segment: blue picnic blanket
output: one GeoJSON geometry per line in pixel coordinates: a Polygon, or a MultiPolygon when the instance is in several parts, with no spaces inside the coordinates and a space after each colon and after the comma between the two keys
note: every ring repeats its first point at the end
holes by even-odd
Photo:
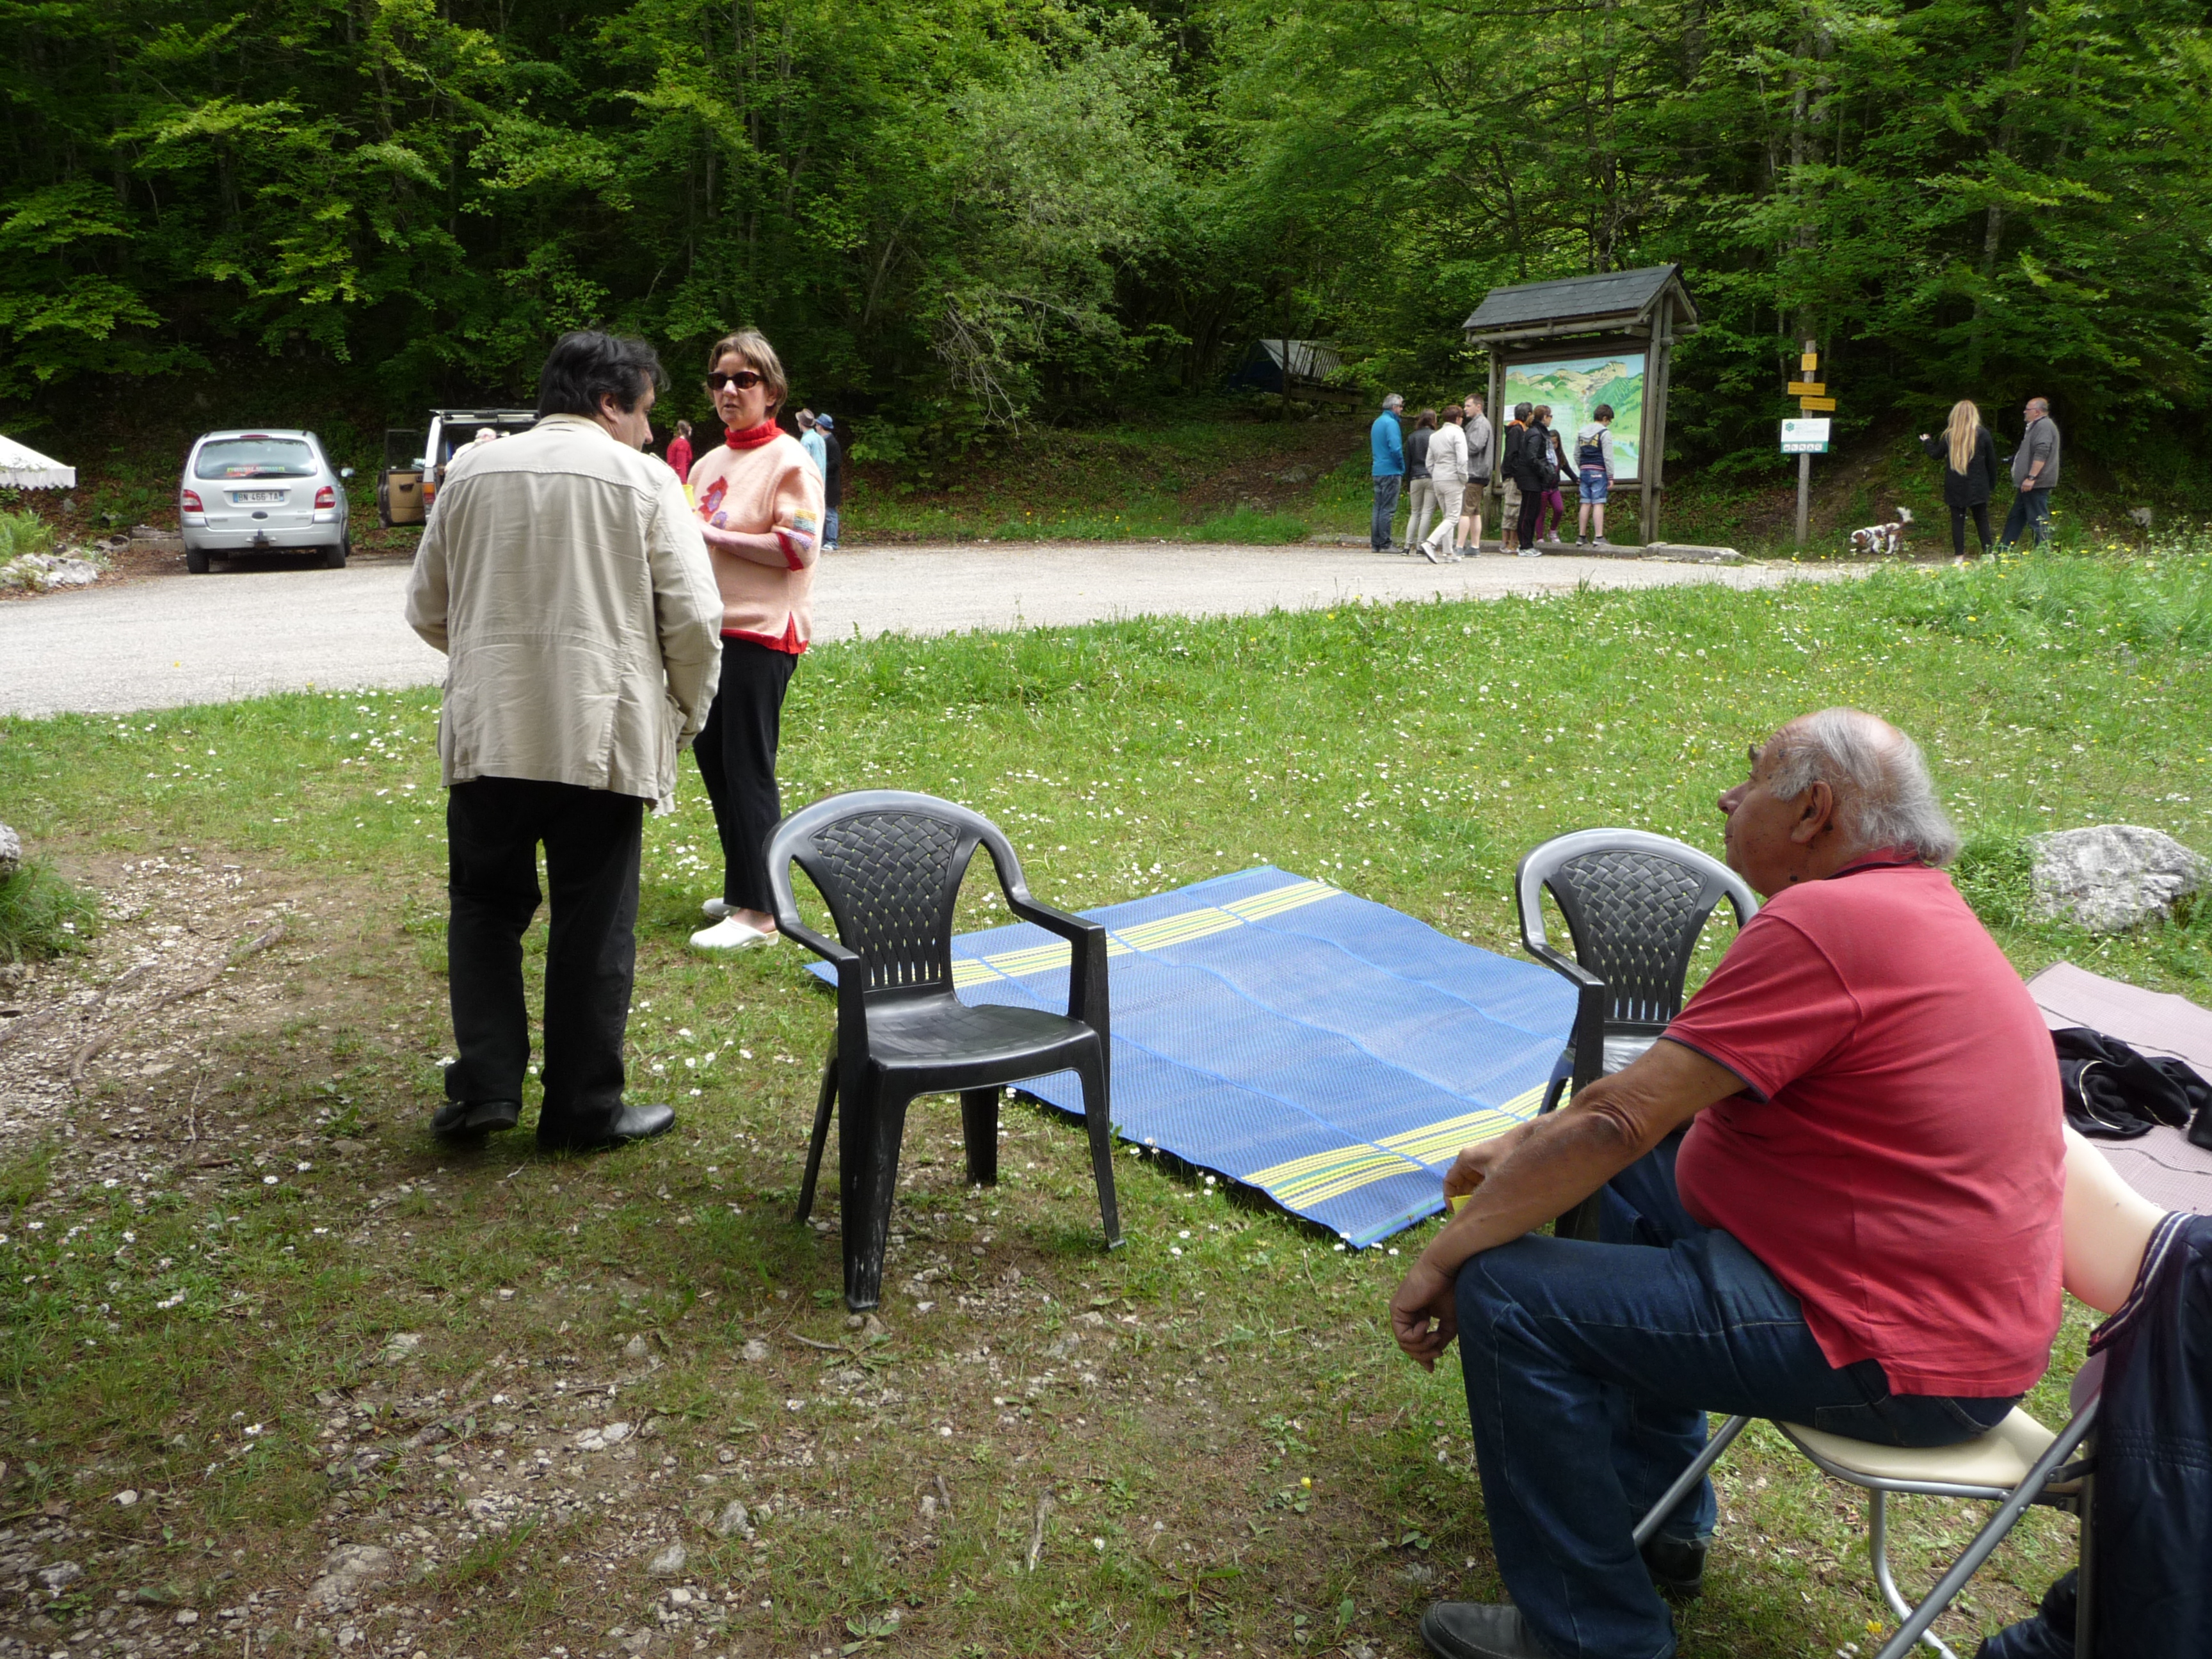
{"type": "MultiPolygon", "coordinates": [[[[1458,1150],[1534,1116],[1571,1025],[1575,994],[1554,972],[1451,939],[1413,918],[1322,883],[1264,866],[1084,914],[1109,928],[1113,1109],[1116,1133],[1255,1188],[1358,1248],[1371,1244],[1442,1209],[1441,1179],[1458,1150]]],[[[955,938],[955,988],[963,999],[1066,1011],[1068,947],[1040,928],[1023,923],[955,938]]],[[[1083,1102],[1072,1072],[1023,1083],[1023,1092],[1079,1116],[1083,1102]]]]}

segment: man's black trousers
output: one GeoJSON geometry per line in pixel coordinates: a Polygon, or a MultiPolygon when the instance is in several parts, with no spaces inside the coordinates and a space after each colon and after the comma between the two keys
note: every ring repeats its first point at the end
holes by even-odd
{"type": "Polygon", "coordinates": [[[605,1136],[623,1102],[623,1047],[634,976],[643,799],[558,782],[486,777],[455,785],[448,790],[450,995],[458,1059],[446,1072],[445,1089],[451,1100],[520,1102],[530,1046],[520,941],[541,900],[536,850],[543,843],[552,902],[545,975],[543,1104],[537,1133],[541,1146],[587,1145],[605,1136]]]}
{"type": "Polygon", "coordinates": [[[774,914],[766,866],[766,848],[773,830],[782,816],[775,772],[782,702],[798,659],[794,654],[726,636],[723,641],[720,688],[693,749],[713,811],[725,863],[723,897],[731,907],[774,914]]]}

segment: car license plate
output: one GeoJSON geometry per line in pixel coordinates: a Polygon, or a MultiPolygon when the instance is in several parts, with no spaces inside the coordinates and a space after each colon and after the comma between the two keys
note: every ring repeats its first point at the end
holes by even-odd
{"type": "Polygon", "coordinates": [[[232,500],[238,504],[281,503],[288,500],[288,492],[281,490],[234,491],[232,500]]]}

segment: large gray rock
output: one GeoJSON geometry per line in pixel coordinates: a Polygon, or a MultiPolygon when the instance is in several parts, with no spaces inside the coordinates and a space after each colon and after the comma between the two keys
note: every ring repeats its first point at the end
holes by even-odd
{"type": "Polygon", "coordinates": [[[0,883],[4,883],[17,872],[22,862],[22,848],[20,836],[16,830],[3,823],[0,823],[0,883]]]}
{"type": "Polygon", "coordinates": [[[102,573],[100,565],[90,560],[76,556],[26,554],[0,566],[0,587],[28,588],[39,593],[94,585],[102,573]]]}
{"type": "Polygon", "coordinates": [[[2050,833],[2035,837],[2031,884],[2032,911],[2039,919],[2069,919],[2094,932],[2116,932],[2169,915],[2176,900],[2199,890],[2207,877],[2207,861],[2173,837],[2151,828],[2110,824],[2050,833]]]}

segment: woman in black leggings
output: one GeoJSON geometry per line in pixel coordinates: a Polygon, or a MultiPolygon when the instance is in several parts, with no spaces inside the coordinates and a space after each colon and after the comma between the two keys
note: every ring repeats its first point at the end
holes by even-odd
{"type": "Polygon", "coordinates": [[[2001,477],[1991,434],[1981,422],[1976,404],[1962,399],[1952,407],[1944,434],[1939,438],[1924,434],[1919,436],[1925,453],[1945,465],[1944,498],[1949,509],[1954,557],[1965,558],[1965,522],[1970,511],[1973,517],[1983,555],[1988,553],[1992,539],[1988,507],[2001,477]]]}

